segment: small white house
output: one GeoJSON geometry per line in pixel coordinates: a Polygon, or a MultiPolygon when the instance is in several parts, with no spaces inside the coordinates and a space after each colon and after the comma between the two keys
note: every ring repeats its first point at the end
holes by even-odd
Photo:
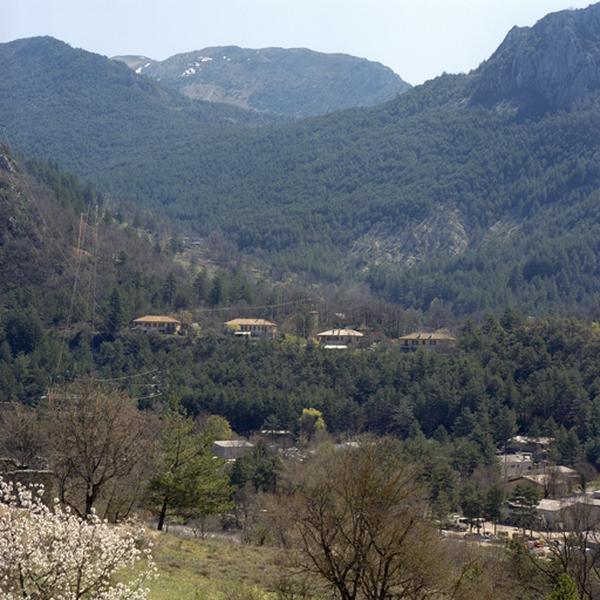
{"type": "Polygon", "coordinates": [[[497,455],[498,466],[500,467],[503,479],[508,480],[526,475],[532,473],[533,469],[533,458],[531,453],[517,453],[513,454],[503,454],[497,455]]]}

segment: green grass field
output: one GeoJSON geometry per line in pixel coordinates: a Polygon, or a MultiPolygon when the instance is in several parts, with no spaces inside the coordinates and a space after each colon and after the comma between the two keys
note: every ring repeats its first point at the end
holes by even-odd
{"type": "Polygon", "coordinates": [[[225,541],[184,539],[171,534],[153,534],[152,538],[154,545],[153,553],[158,569],[159,575],[150,585],[149,600],[270,600],[275,597],[273,586],[280,571],[277,558],[277,551],[267,547],[256,547],[225,541]]]}

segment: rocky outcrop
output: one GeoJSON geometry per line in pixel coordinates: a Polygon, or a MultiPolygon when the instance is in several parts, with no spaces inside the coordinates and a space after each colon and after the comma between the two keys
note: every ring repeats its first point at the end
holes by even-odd
{"type": "Polygon", "coordinates": [[[462,254],[469,244],[469,238],[459,211],[440,208],[422,221],[404,225],[397,229],[378,227],[373,228],[369,233],[357,240],[353,246],[352,254],[364,260],[370,265],[387,264],[395,264],[410,268],[415,265],[440,256],[450,257],[462,254]]]}
{"type": "Polygon", "coordinates": [[[473,80],[471,102],[486,105],[512,105],[525,113],[535,113],[570,107],[573,102],[600,89],[600,2],[585,9],[563,11],[551,14],[542,19],[533,27],[513,28],[495,53],[472,74],[473,80]]]}

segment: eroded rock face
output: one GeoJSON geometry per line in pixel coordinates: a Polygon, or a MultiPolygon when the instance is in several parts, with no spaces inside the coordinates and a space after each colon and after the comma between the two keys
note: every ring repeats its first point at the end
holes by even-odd
{"type": "Polygon", "coordinates": [[[527,113],[538,113],[554,109],[567,108],[575,101],[595,91],[600,89],[600,3],[581,10],[569,10],[551,14],[541,20],[533,27],[513,28],[495,53],[473,73],[472,102],[487,105],[510,103],[527,113]]]}
{"type": "Polygon", "coordinates": [[[406,267],[410,267],[435,257],[446,256],[455,256],[463,253],[469,244],[469,238],[464,223],[458,210],[438,210],[419,222],[405,225],[396,229],[378,227],[374,228],[366,235],[356,241],[353,247],[353,253],[371,264],[397,264],[406,267]]]}

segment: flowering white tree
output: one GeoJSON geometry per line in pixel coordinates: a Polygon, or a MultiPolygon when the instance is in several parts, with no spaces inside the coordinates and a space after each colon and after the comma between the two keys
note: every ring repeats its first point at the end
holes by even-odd
{"type": "Polygon", "coordinates": [[[149,548],[142,550],[139,546],[144,532],[142,528],[129,525],[112,526],[93,514],[84,519],[57,503],[51,509],[42,502],[43,489],[40,485],[27,487],[3,481],[0,477],[0,576],[0,597],[4,600],[30,599],[34,600],[146,600],[148,592],[145,584],[156,572],[149,548]],[[127,569],[136,566],[141,565],[135,577],[128,577],[127,569]],[[127,582],[118,582],[119,577],[127,582]]]}

